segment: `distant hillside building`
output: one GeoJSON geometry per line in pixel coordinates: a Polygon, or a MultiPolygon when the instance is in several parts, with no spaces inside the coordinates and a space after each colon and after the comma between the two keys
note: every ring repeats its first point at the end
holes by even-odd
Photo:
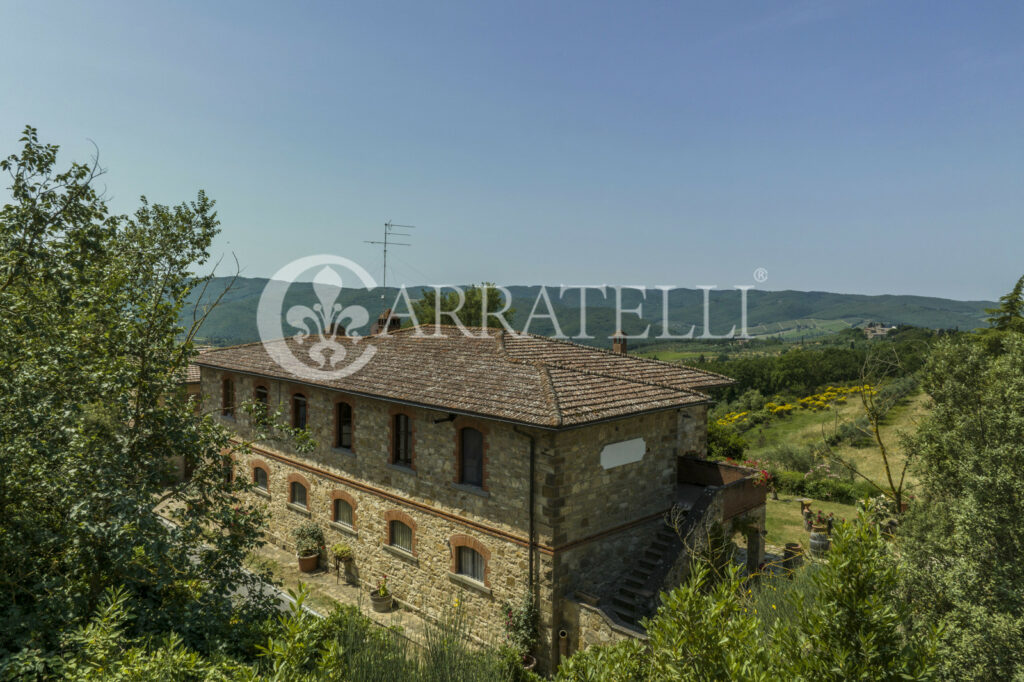
{"type": "MultiPolygon", "coordinates": [[[[332,381],[301,381],[280,367],[260,343],[213,350],[199,356],[203,406],[243,436],[250,432],[249,417],[235,405],[251,399],[282,410],[296,427],[307,428],[318,444],[313,453],[299,454],[286,445],[259,446],[252,457],[237,455],[235,474],[254,482],[253,496],[270,507],[270,539],[290,548],[292,528],[310,519],[322,526],[330,544],[342,541],[352,546],[357,579],[370,589],[385,574],[399,603],[428,617],[437,617],[458,598],[466,608],[472,634],[483,641],[500,642],[503,630],[502,602],[533,593],[541,609],[541,636],[536,654],[543,669],[552,670],[560,657],[588,643],[641,634],[636,621],[653,610],[659,588],[679,578],[680,540],[666,524],[666,513],[679,503],[692,508],[687,524],[743,518],[750,533],[750,562],[756,567],[763,549],[764,487],[752,487],[748,470],[705,462],[709,389],[732,382],[719,374],[627,355],[625,338],[617,339],[612,352],[543,337],[475,329],[471,338],[450,327],[440,336],[420,336],[387,323],[377,327],[393,331],[361,340],[377,347],[369,364],[350,376],[332,381]]],[[[272,342],[300,354],[302,341],[295,337],[272,342]]],[[[354,340],[339,336],[337,340],[357,352],[354,340]]]]}
{"type": "Polygon", "coordinates": [[[891,331],[897,328],[894,326],[887,326],[878,322],[869,322],[864,328],[865,337],[869,339],[886,336],[891,331]]]}

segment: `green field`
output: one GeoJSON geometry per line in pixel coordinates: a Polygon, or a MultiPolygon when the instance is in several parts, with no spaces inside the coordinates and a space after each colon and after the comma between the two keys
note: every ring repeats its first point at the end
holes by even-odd
{"type": "MultiPolygon", "coordinates": [[[[750,445],[747,455],[752,459],[760,459],[770,449],[783,443],[798,446],[809,446],[823,441],[823,429],[833,429],[837,412],[831,411],[814,412],[801,410],[790,416],[752,429],[743,434],[750,445]]],[[[905,399],[890,410],[881,428],[882,438],[893,455],[894,477],[898,474],[903,461],[899,434],[914,432],[918,423],[927,411],[928,399],[922,392],[905,399]]],[[[771,545],[781,546],[788,542],[799,542],[807,548],[808,534],[803,528],[798,497],[780,493],[780,500],[768,500],[766,526],[768,533],[765,541],[771,545]]],[[[874,482],[884,486],[885,477],[883,461],[876,446],[855,447],[845,443],[834,447],[834,452],[852,464],[874,482]]],[[[850,518],[856,514],[856,506],[826,501],[814,500],[811,509],[834,513],[838,517],[850,518]]],[[[839,420],[850,420],[863,413],[860,401],[851,396],[850,401],[838,409],[839,420]]],[[[914,481],[912,473],[908,472],[907,480],[912,488],[914,481]]]]}
{"type": "MultiPolygon", "coordinates": [[[[748,330],[749,334],[755,337],[764,336],[777,337],[785,341],[792,341],[809,340],[836,333],[855,325],[843,319],[829,320],[807,318],[805,319],[788,320],[750,326],[748,330]]],[[[855,319],[854,323],[860,321],[855,319]]]]}
{"type": "MultiPolygon", "coordinates": [[[[774,420],[746,431],[743,435],[748,444],[747,456],[752,459],[762,459],[767,451],[782,444],[802,447],[822,443],[825,434],[830,433],[836,428],[837,411],[839,422],[850,421],[863,414],[863,408],[856,396],[851,396],[847,403],[839,407],[838,411],[828,410],[817,412],[797,409],[791,416],[774,420]]],[[[921,392],[905,399],[891,409],[881,427],[882,439],[891,454],[894,465],[899,469],[903,461],[901,439],[899,435],[913,433],[927,409],[928,397],[921,392]]],[[[834,447],[834,452],[841,458],[854,464],[858,470],[872,480],[880,483],[884,478],[884,465],[877,446],[854,447],[846,442],[834,447]]],[[[913,477],[908,473],[908,481],[913,482],[913,477]]]]}
{"type": "MultiPolygon", "coordinates": [[[[766,536],[765,541],[768,545],[781,547],[790,541],[799,543],[807,550],[809,546],[809,534],[804,528],[800,510],[800,498],[788,495],[779,494],[779,500],[767,500],[766,536]]],[[[826,514],[831,512],[838,518],[850,519],[856,516],[856,506],[824,501],[812,501],[811,510],[815,512],[820,510],[826,514]]]]}

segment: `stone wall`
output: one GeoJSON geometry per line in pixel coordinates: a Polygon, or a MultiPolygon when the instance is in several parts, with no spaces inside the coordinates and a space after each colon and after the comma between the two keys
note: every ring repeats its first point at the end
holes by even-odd
{"type": "Polygon", "coordinates": [[[695,425],[704,417],[704,406],[678,411],[666,411],[558,433],[554,448],[559,455],[564,505],[558,512],[556,543],[567,576],[563,587],[568,593],[577,590],[600,594],[628,568],[636,554],[650,544],[675,500],[677,456],[680,441],[690,448],[701,446],[700,431],[695,425]],[[605,469],[601,465],[601,453],[605,445],[642,437],[647,448],[640,461],[605,469]],[[692,425],[681,434],[679,430],[682,425],[692,425]]]}
{"type": "Polygon", "coordinates": [[[567,603],[566,614],[570,619],[575,615],[575,624],[576,640],[568,643],[567,648],[570,654],[576,651],[582,650],[594,645],[603,646],[611,645],[627,639],[638,639],[645,640],[646,636],[619,626],[611,621],[598,607],[584,603],[572,601],[567,603]]]}
{"type": "MultiPolygon", "coordinates": [[[[272,406],[289,415],[291,396],[300,391],[308,400],[308,430],[318,444],[312,452],[299,454],[286,443],[260,444],[251,454],[236,457],[236,475],[251,480],[254,465],[268,471],[268,493],[252,492],[253,499],[268,506],[271,516],[268,539],[289,550],[295,547],[290,533],[302,523],[311,519],[324,529],[328,547],[341,541],[353,547],[355,575],[369,590],[384,574],[397,600],[429,617],[437,617],[457,599],[465,606],[472,633],[484,642],[498,643],[503,635],[502,601],[520,597],[528,588],[528,532],[529,440],[505,424],[457,418],[453,423],[446,413],[411,407],[309,387],[231,373],[237,401],[250,400],[257,383],[269,388],[272,406]],[[472,425],[486,434],[486,491],[455,484],[455,446],[458,428],[472,425]],[[397,409],[410,416],[413,426],[414,470],[389,464],[391,420],[397,409]],[[489,557],[485,585],[453,573],[453,545],[472,544],[489,557]],[[342,398],[353,407],[353,443],[350,451],[333,447],[335,403],[342,398]],[[387,546],[388,519],[398,515],[414,528],[414,554],[387,546]],[[333,522],[333,497],[340,495],[354,504],[354,522],[351,529],[333,522]],[[308,489],[305,509],[289,503],[289,480],[301,482],[308,489]]],[[[204,409],[219,414],[222,374],[203,368],[204,409]]],[[[249,432],[249,418],[240,409],[232,417],[220,417],[224,423],[243,435],[249,432]]]]}
{"type": "MultiPolygon", "coordinates": [[[[549,628],[551,651],[558,652],[557,632],[564,627],[569,633],[569,649],[574,651],[581,636],[578,605],[569,597],[578,591],[598,596],[611,588],[645,547],[649,546],[675,500],[677,481],[677,458],[681,451],[704,455],[706,445],[705,406],[698,406],[681,410],[669,410],[573,429],[547,436],[538,461],[541,482],[541,520],[551,535],[553,547],[551,586],[552,598],[549,628]],[[607,445],[643,437],[645,449],[640,460],[605,469],[600,455],[607,445]]],[[[598,632],[596,621],[589,626],[589,632],[598,632]]]]}
{"type": "MultiPolygon", "coordinates": [[[[231,377],[237,402],[252,400],[257,384],[268,388],[271,406],[290,419],[292,395],[302,393],[308,400],[307,429],[317,444],[310,453],[299,453],[286,443],[262,444],[251,456],[241,455],[235,474],[251,480],[253,465],[268,469],[269,493],[252,493],[271,513],[269,539],[286,548],[292,548],[291,531],[308,518],[324,527],[328,546],[342,540],[353,548],[355,574],[368,589],[386,574],[397,600],[428,616],[437,616],[457,598],[467,607],[474,633],[483,641],[499,642],[503,631],[502,601],[520,597],[529,586],[530,488],[530,446],[535,447],[535,506],[532,520],[537,547],[534,591],[540,607],[540,640],[536,652],[540,668],[548,671],[557,661],[560,629],[569,628],[572,641],[578,641],[581,613],[569,597],[578,589],[596,591],[607,588],[650,542],[675,498],[678,454],[704,455],[706,446],[706,406],[641,415],[558,432],[514,426],[492,420],[476,419],[298,384],[202,368],[203,410],[219,415],[222,377],[231,377]],[[458,428],[473,426],[485,435],[485,482],[483,488],[471,488],[455,483],[458,428]],[[470,543],[489,555],[486,585],[452,575],[452,543],[470,543]],[[413,460],[411,468],[390,464],[392,421],[399,411],[409,416],[412,422],[413,460]],[[609,468],[602,467],[601,454],[606,445],[643,437],[645,448],[639,460],[609,468]],[[415,552],[411,555],[387,545],[387,519],[398,515],[415,528],[415,552]],[[334,448],[336,404],[343,399],[353,408],[352,449],[334,448]],[[337,496],[352,500],[355,520],[351,529],[332,522],[332,499],[337,496]],[[309,486],[306,509],[288,503],[289,478],[309,486]]],[[[233,417],[218,417],[243,437],[251,432],[247,415],[238,409],[233,417]]],[[[589,633],[597,630],[589,610],[582,618],[589,633]]]]}

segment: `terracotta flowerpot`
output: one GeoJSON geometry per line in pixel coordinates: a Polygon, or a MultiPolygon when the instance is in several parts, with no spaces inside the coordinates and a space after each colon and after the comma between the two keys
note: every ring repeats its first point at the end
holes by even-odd
{"type": "Polygon", "coordinates": [[[375,592],[372,592],[370,596],[372,607],[374,611],[383,613],[391,611],[393,604],[393,597],[390,593],[386,596],[381,596],[375,592]]]}
{"type": "Polygon", "coordinates": [[[319,566],[319,561],[320,555],[317,553],[306,556],[298,556],[299,569],[301,572],[308,573],[316,571],[319,566]]]}
{"type": "Polygon", "coordinates": [[[535,667],[537,662],[535,657],[530,654],[523,654],[522,659],[522,664],[524,669],[528,671],[532,671],[535,667]]]}

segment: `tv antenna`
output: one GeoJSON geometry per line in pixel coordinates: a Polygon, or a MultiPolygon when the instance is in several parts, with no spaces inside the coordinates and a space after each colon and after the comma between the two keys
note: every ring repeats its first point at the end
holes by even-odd
{"type": "MultiPolygon", "coordinates": [[[[387,263],[387,255],[389,246],[409,246],[412,244],[401,242],[392,241],[392,237],[399,236],[412,236],[408,233],[395,232],[393,228],[412,229],[416,227],[412,225],[407,225],[395,224],[390,220],[384,223],[384,235],[382,241],[365,241],[365,243],[376,245],[382,245],[383,249],[383,268],[382,289],[386,289],[387,263]]],[[[382,291],[382,299],[386,295],[382,291]]]]}

